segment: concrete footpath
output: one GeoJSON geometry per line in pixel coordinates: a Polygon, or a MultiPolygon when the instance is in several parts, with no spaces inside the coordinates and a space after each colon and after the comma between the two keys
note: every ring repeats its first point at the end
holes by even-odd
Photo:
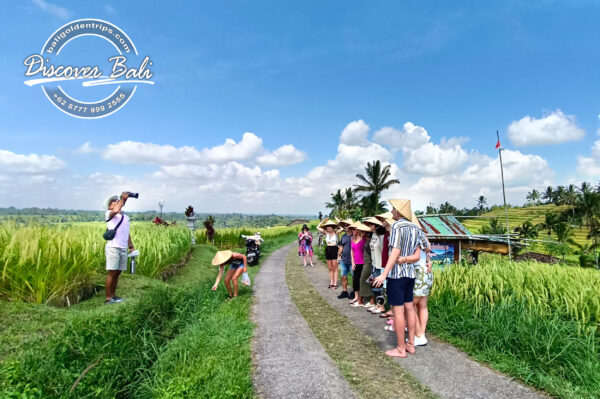
{"type": "Polygon", "coordinates": [[[352,390],[309,327],[297,309],[290,296],[285,277],[285,259],[292,246],[287,246],[271,254],[267,259],[262,261],[260,270],[255,279],[254,286],[255,301],[251,318],[257,324],[252,345],[254,370],[253,377],[256,395],[263,398],[357,398],[352,390]]]}
{"type": "MultiPolygon", "coordinates": [[[[410,355],[404,359],[394,359],[424,385],[430,387],[433,392],[441,398],[454,399],[474,398],[481,399],[506,399],[510,398],[535,399],[542,399],[547,397],[469,358],[465,353],[450,345],[428,336],[429,344],[425,347],[418,347],[416,355],[410,355]]],[[[329,279],[326,267],[322,262],[316,262],[316,267],[309,267],[305,269],[310,280],[316,289],[327,301],[331,306],[350,319],[354,326],[367,335],[374,339],[381,350],[387,350],[395,347],[396,343],[395,333],[384,330],[386,320],[367,312],[364,307],[354,308],[349,306],[347,298],[341,300],[336,297],[341,291],[341,280],[338,290],[328,289],[329,279]]]]}

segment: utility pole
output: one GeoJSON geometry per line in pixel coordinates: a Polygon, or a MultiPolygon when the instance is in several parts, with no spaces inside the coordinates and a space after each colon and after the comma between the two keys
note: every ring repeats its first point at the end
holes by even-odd
{"type": "Polygon", "coordinates": [[[503,194],[503,199],[505,212],[506,226],[506,235],[508,248],[508,252],[509,260],[513,259],[512,258],[510,239],[510,232],[509,225],[508,212],[506,200],[505,187],[503,169],[502,154],[503,148],[500,146],[499,133],[497,129],[497,146],[499,154],[499,158],[501,169],[502,186],[503,194]]]}

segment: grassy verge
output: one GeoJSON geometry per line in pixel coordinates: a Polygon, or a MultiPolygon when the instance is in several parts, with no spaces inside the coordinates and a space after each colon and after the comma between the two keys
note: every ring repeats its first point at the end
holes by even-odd
{"type": "Polygon", "coordinates": [[[557,266],[516,264],[506,261],[502,268],[494,270],[492,265],[482,265],[475,268],[463,268],[456,266],[437,274],[433,294],[429,302],[430,319],[428,329],[434,334],[462,349],[476,359],[487,363],[493,368],[516,377],[528,384],[561,398],[600,398],[600,342],[597,301],[592,271],[557,266]],[[579,278],[570,279],[568,274],[580,274],[579,278]]]}
{"type": "Polygon", "coordinates": [[[286,279],[292,298],[300,312],[329,355],[336,364],[354,391],[362,398],[397,397],[401,392],[403,397],[420,398],[434,398],[435,396],[430,390],[419,383],[399,365],[386,356],[377,346],[375,342],[355,328],[347,317],[343,316],[327,303],[314,288],[302,267],[298,267],[297,256],[292,250],[288,255],[286,263],[286,279]]]}
{"type": "MultiPolygon", "coordinates": [[[[20,338],[3,333],[1,342],[3,356],[0,361],[0,397],[16,398],[81,397],[91,398],[126,397],[212,397],[252,398],[250,339],[253,328],[249,315],[252,302],[251,289],[241,286],[239,298],[225,303],[226,292],[222,284],[215,294],[210,290],[218,269],[209,263],[217,248],[201,245],[194,247],[191,262],[166,283],[141,276],[124,276],[118,292],[129,299],[123,303],[111,306],[102,306],[102,294],[69,309],[57,309],[42,305],[10,304],[17,314],[6,328],[20,338]],[[26,343],[11,350],[7,348],[22,338],[26,343]],[[80,376],[79,381],[71,393],[71,388],[80,376]]],[[[294,238],[282,236],[263,245],[264,256],[294,238]]],[[[258,268],[248,268],[252,277],[258,268]]]]}

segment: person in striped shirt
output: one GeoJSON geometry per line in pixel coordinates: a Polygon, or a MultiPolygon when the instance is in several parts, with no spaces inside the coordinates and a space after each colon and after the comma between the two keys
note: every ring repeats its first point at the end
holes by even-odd
{"type": "Polygon", "coordinates": [[[389,201],[393,208],[393,217],[396,222],[392,225],[389,243],[389,257],[382,274],[374,280],[373,285],[379,288],[387,279],[386,286],[388,302],[392,308],[394,316],[394,330],[397,336],[397,347],[386,352],[386,355],[393,357],[406,357],[407,353],[415,353],[414,341],[416,316],[413,304],[413,292],[416,274],[413,263],[419,261],[423,235],[419,228],[411,222],[412,214],[410,200],[403,200],[391,199],[389,201]],[[405,344],[404,334],[406,324],[408,328],[408,339],[405,344]]]}

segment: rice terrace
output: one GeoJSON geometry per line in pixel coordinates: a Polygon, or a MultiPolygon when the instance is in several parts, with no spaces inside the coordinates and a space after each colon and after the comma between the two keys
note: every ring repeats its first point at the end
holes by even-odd
{"type": "Polygon", "coordinates": [[[4,3],[0,103],[0,399],[181,399],[380,399],[600,399],[600,81],[597,77],[600,4],[591,0],[422,2],[306,1],[153,2],[149,4],[129,1],[22,0],[4,3]]]}

